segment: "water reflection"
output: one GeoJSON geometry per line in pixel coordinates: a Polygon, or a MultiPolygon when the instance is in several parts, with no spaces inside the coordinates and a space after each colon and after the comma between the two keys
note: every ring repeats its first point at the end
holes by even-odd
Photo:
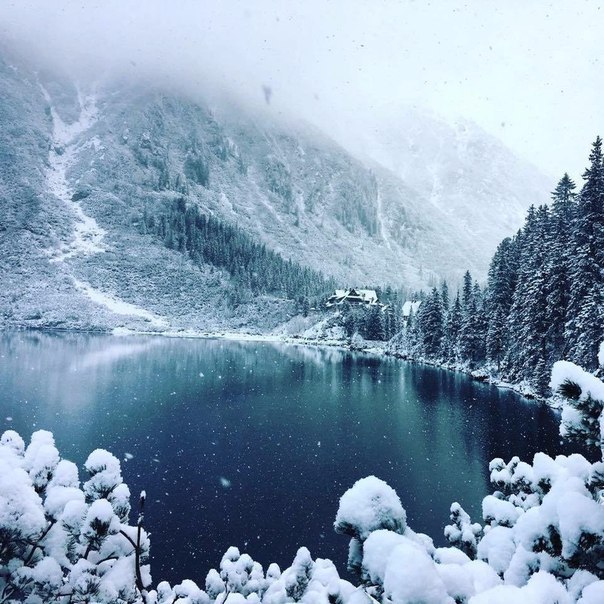
{"type": "Polygon", "coordinates": [[[436,369],[336,350],[265,343],[106,336],[22,332],[0,335],[0,413],[5,427],[17,429],[26,437],[34,428],[53,430],[61,452],[81,465],[90,450],[103,446],[123,459],[124,476],[134,493],[144,488],[150,496],[146,520],[151,533],[154,577],[178,580],[189,576],[201,582],[229,545],[237,545],[263,563],[290,564],[298,545],[306,544],[314,555],[333,558],[342,570],[347,550],[347,540],[333,533],[332,524],[340,495],[358,478],[372,473],[388,481],[399,492],[413,529],[428,532],[441,543],[450,503],[456,499],[478,519],[480,498],[487,492],[487,464],[492,457],[516,454],[529,461],[536,451],[563,452],[557,433],[557,419],[551,410],[523,400],[510,392],[471,382],[464,376],[436,369]]]}

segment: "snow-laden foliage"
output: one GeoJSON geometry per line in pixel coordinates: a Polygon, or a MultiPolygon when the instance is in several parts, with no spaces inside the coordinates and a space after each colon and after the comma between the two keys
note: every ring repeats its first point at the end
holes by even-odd
{"type": "MultiPolygon", "coordinates": [[[[594,375],[589,373],[579,366],[567,361],[560,361],[554,364],[550,386],[553,391],[563,396],[564,400],[562,414],[561,435],[569,438],[582,440],[590,444],[598,446],[604,451],[604,383],[594,375]]],[[[600,366],[604,360],[601,346],[599,357],[600,366]]]]}
{"type": "Polygon", "coordinates": [[[471,558],[475,558],[477,543],[482,535],[482,526],[478,523],[472,523],[470,517],[461,506],[459,503],[455,502],[451,505],[450,512],[450,517],[452,524],[445,527],[445,536],[450,543],[462,551],[471,558]]]}
{"type": "Polygon", "coordinates": [[[406,530],[406,513],[395,491],[384,482],[374,476],[370,476],[360,480],[342,496],[335,522],[335,528],[336,532],[347,534],[362,541],[366,539],[372,531],[379,529],[388,529],[401,534],[406,530]]]}
{"type": "Polygon", "coordinates": [[[343,495],[336,520],[336,529],[355,535],[351,545],[352,563],[349,569],[357,572],[364,590],[378,600],[400,604],[416,602],[440,604],[463,602],[474,604],[486,602],[597,602],[604,587],[604,507],[601,496],[604,485],[604,462],[590,463],[580,455],[551,457],[539,452],[530,465],[514,457],[509,463],[497,458],[490,465],[494,493],[483,499],[483,527],[471,521],[466,512],[456,503],[451,506],[452,524],[445,529],[445,534],[455,548],[436,548],[428,537],[414,532],[404,523],[400,523],[401,511],[397,505],[383,505],[393,497],[392,489],[374,477],[361,480],[343,495]],[[386,518],[388,508],[392,517],[386,518]]]}
{"type": "Polygon", "coordinates": [[[283,571],[274,563],[266,569],[233,546],[224,554],[218,569],[209,570],[202,586],[189,579],[173,586],[161,581],[153,590],[147,561],[150,544],[142,525],[141,513],[136,526],[129,525],[129,492],[122,480],[119,461],[107,451],[95,450],[84,463],[88,478],[81,486],[76,465],[61,459],[49,432],[35,431],[28,447],[15,431],[6,431],[0,439],[0,603],[78,602],[104,604],[283,604],[297,602],[312,604],[370,604],[374,599],[385,604],[426,603],[442,604],[523,601],[593,604],[600,602],[604,588],[604,462],[591,463],[579,455],[551,457],[539,452],[530,465],[514,457],[507,463],[497,458],[489,464],[494,492],[483,500],[483,526],[474,522],[458,503],[451,505],[451,524],[444,529],[452,547],[435,547],[430,537],[413,531],[408,525],[405,511],[395,490],[374,476],[359,480],[342,496],[334,525],[337,531],[351,536],[349,566],[358,578],[358,588],[341,578],[331,560],[314,559],[305,547],[300,548],[291,566],[283,571]]]}
{"type": "MultiPolygon", "coordinates": [[[[466,602],[471,604],[520,602],[533,603],[571,603],[594,604],[601,601],[604,594],[604,461],[591,463],[580,454],[553,457],[537,452],[531,464],[514,457],[508,462],[498,458],[491,461],[489,468],[493,492],[482,500],[483,526],[474,522],[457,502],[451,506],[451,524],[445,528],[445,535],[453,547],[437,549],[427,536],[414,533],[408,526],[398,498],[386,484],[373,477],[358,481],[342,498],[335,524],[336,530],[352,535],[348,568],[357,574],[365,592],[379,601],[400,604],[416,602],[440,604],[466,602]]],[[[602,443],[602,404],[604,400],[604,384],[597,377],[570,363],[561,362],[554,366],[551,387],[565,397],[562,434],[602,443]]]]}
{"type": "MultiPolygon", "coordinates": [[[[473,521],[458,502],[451,505],[450,523],[443,531],[451,547],[436,547],[429,536],[411,530],[401,500],[391,487],[373,475],[359,480],[342,495],[334,524],[335,530],[350,537],[348,568],[357,577],[358,587],[341,578],[331,560],[313,558],[307,548],[300,547],[291,566],[283,571],[274,563],[266,569],[233,546],[222,557],[219,568],[208,571],[203,587],[188,579],[174,586],[162,581],[153,589],[148,561],[150,542],[142,526],[145,496],[142,492],[137,525],[129,526],[130,492],[122,480],[120,462],[105,450],[92,451],[84,466],[89,477],[81,486],[76,465],[59,457],[51,432],[35,431],[28,447],[17,433],[9,430],[0,437],[0,603],[191,604],[376,604],[475,604],[521,602],[528,604],[601,604],[604,600],[604,460],[592,463],[580,454],[552,457],[538,452],[530,464],[517,458],[492,460],[489,467],[493,492],[482,500],[482,525],[473,521]]],[[[565,398],[563,434],[602,443],[601,422],[604,383],[572,363],[557,363],[552,376],[552,387],[565,398]]]]}
{"type": "Polygon", "coordinates": [[[150,581],[148,566],[144,564],[148,556],[149,543],[144,529],[128,526],[129,492],[122,480],[119,461],[107,451],[95,450],[84,464],[90,477],[81,488],[77,467],[69,461],[61,460],[51,433],[44,431],[35,432],[28,447],[15,431],[6,431],[0,439],[0,602],[49,602],[53,601],[102,602],[135,602],[150,581]]]}

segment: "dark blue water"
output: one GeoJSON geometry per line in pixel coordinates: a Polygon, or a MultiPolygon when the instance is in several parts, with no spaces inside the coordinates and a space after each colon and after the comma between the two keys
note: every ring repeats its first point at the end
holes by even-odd
{"type": "Polygon", "coordinates": [[[458,501],[479,521],[480,500],[488,491],[488,463],[491,458],[518,455],[529,462],[537,450],[552,454],[570,451],[559,443],[557,416],[548,408],[523,399],[513,393],[471,381],[464,376],[429,367],[335,350],[241,342],[20,332],[0,334],[0,415],[2,427],[16,429],[27,439],[33,429],[53,430],[61,455],[82,465],[89,451],[104,447],[122,459],[123,475],[135,497],[142,488],[147,491],[146,527],[151,532],[153,580],[192,578],[202,583],[208,569],[217,566],[227,546],[236,545],[266,566],[272,561],[289,566],[298,547],[305,544],[314,556],[332,558],[343,572],[347,553],[347,539],[334,533],[332,527],[340,495],[358,479],[374,473],[398,491],[413,529],[430,534],[440,544],[451,501],[458,501]]]}

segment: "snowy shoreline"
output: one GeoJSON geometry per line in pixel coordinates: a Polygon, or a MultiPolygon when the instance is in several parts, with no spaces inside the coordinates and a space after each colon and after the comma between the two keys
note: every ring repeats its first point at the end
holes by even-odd
{"type": "Polygon", "coordinates": [[[462,373],[470,379],[514,392],[528,401],[546,404],[554,410],[559,410],[560,404],[553,398],[544,399],[525,389],[522,384],[518,385],[494,378],[478,371],[457,366],[453,367],[425,359],[414,359],[386,349],[386,342],[368,342],[369,346],[363,347],[351,344],[345,340],[333,339],[315,339],[303,337],[289,336],[282,334],[257,334],[244,332],[228,331],[166,330],[139,330],[127,328],[99,329],[86,329],[39,327],[11,327],[2,329],[0,331],[33,331],[67,333],[85,333],[118,337],[139,336],[157,336],[171,338],[196,339],[218,339],[245,342],[261,342],[333,349],[352,352],[358,352],[382,358],[388,357],[407,362],[426,365],[455,373],[462,373]]]}

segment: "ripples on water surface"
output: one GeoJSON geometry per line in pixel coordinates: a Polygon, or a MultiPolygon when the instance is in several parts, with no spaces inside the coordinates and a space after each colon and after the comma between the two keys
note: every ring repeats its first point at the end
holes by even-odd
{"type": "Polygon", "coordinates": [[[0,334],[0,415],[3,427],[17,429],[27,441],[33,429],[53,430],[61,455],[81,465],[93,448],[107,448],[122,460],[123,475],[135,497],[141,489],[147,490],[146,528],[151,532],[153,580],[191,578],[202,584],[208,569],[217,566],[228,545],[236,545],[266,566],[273,561],[288,567],[298,547],[305,544],[315,557],[330,557],[343,571],[347,554],[347,538],[333,533],[332,524],[341,494],[359,478],[373,473],[388,482],[399,493],[413,529],[428,533],[440,544],[451,501],[458,501],[479,521],[481,497],[488,492],[488,463],[491,458],[518,455],[529,462],[537,450],[553,454],[570,451],[559,444],[557,416],[548,408],[528,402],[513,393],[471,381],[462,375],[424,366],[331,349],[231,341],[20,332],[0,334]]]}

